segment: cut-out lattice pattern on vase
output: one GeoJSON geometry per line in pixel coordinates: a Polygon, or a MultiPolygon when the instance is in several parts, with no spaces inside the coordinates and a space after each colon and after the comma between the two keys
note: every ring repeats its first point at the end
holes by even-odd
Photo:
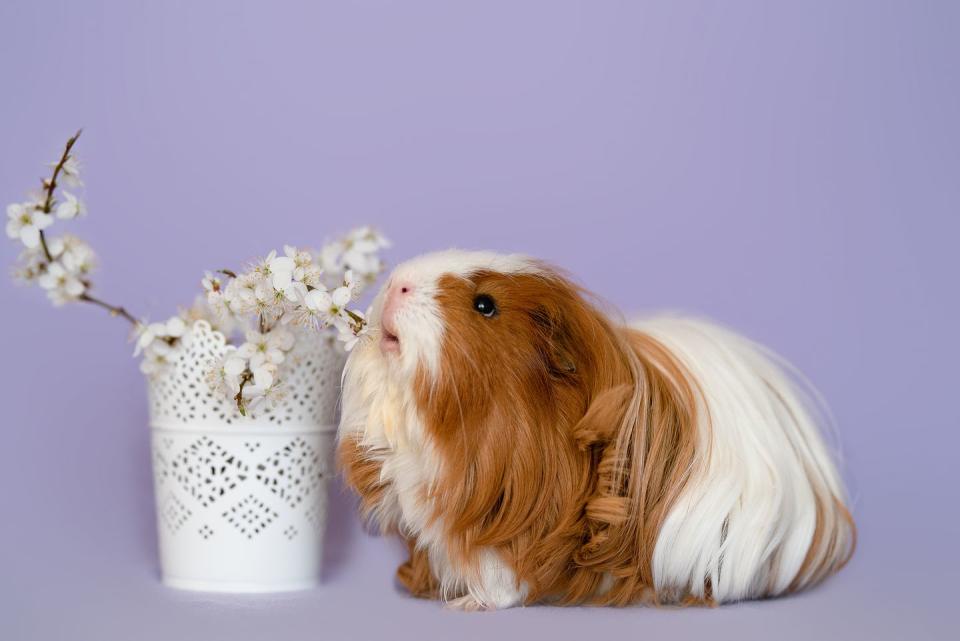
{"type": "Polygon", "coordinates": [[[203,507],[207,507],[247,478],[248,465],[205,435],[199,437],[178,455],[171,464],[172,472],[185,491],[199,501],[203,507]]]}
{"type": "Polygon", "coordinates": [[[291,508],[295,508],[312,493],[323,478],[324,472],[320,456],[302,439],[298,437],[276,452],[256,467],[256,478],[288,504],[291,508]]]}
{"type": "Polygon", "coordinates": [[[223,518],[249,539],[257,535],[280,516],[265,503],[251,494],[230,508],[222,514],[223,518]]]}
{"type": "Polygon", "coordinates": [[[188,331],[170,369],[148,382],[161,566],[164,582],[174,587],[216,591],[270,592],[310,587],[318,583],[327,500],[327,478],[330,474],[340,377],[345,355],[324,336],[302,334],[283,367],[286,395],[276,406],[259,405],[244,418],[231,400],[211,393],[204,378],[210,366],[233,347],[201,320],[188,331]]]}

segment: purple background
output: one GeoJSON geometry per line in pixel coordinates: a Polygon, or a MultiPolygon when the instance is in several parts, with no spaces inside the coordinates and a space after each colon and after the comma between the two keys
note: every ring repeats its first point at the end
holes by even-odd
{"type": "Polygon", "coordinates": [[[93,308],[49,309],[40,292],[1,282],[4,432],[0,455],[0,639],[373,638],[597,638],[618,634],[649,638],[956,638],[958,508],[957,239],[960,232],[960,4],[953,2],[589,2],[106,2],[4,0],[0,5],[0,195],[4,204],[22,197],[76,126],[87,127],[77,150],[86,166],[90,218],[72,226],[101,253],[100,295],[158,319],[192,298],[204,269],[238,263],[287,242],[313,244],[356,223],[375,222],[395,240],[390,262],[449,245],[523,251],[556,261],[626,312],[673,307],[715,317],[772,346],[803,368],[830,401],[840,427],[861,535],[860,549],[848,569],[821,587],[794,597],[709,610],[535,608],[462,616],[401,595],[391,582],[401,552],[393,542],[363,534],[346,495],[333,502],[326,583],[317,590],[280,598],[225,598],[170,591],[157,578],[145,391],[122,325],[93,308]]]}

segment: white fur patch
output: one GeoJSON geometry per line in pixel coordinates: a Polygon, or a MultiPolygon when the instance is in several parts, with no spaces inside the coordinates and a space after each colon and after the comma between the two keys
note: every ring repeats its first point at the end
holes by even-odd
{"type": "MultiPolygon", "coordinates": [[[[696,460],[690,481],[665,520],[659,533],[653,559],[655,589],[663,595],[690,593],[703,598],[705,578],[710,580],[714,599],[723,602],[784,593],[797,576],[812,541],[817,517],[817,496],[824,500],[826,526],[843,528],[841,543],[848,543],[851,534],[837,514],[831,497],[845,500],[842,482],[816,422],[811,403],[766,350],[742,337],[709,323],[679,318],[661,317],[638,323],[636,327],[664,344],[694,376],[702,393],[696,460]]],[[[842,556],[847,545],[841,545],[836,553],[842,556]]]]}

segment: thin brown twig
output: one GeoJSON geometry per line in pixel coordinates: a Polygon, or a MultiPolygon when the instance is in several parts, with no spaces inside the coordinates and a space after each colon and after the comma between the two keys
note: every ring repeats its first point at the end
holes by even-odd
{"type": "Polygon", "coordinates": [[[78,298],[79,301],[87,302],[101,307],[109,311],[112,316],[118,316],[124,318],[136,327],[140,325],[139,321],[121,306],[115,306],[105,302],[92,296],[87,293],[83,293],[78,298]]]}
{"type": "Polygon", "coordinates": [[[241,378],[238,391],[234,398],[236,402],[239,411],[242,416],[246,416],[246,409],[243,403],[243,390],[245,386],[252,378],[251,374],[248,372],[244,372],[241,378]]]}
{"type": "MultiPolygon", "coordinates": [[[[42,182],[46,194],[42,208],[42,211],[47,214],[51,213],[54,200],[53,195],[57,185],[57,180],[62,169],[69,157],[73,147],[82,133],[82,128],[75,135],[68,139],[63,152],[59,160],[55,166],[51,178],[47,181],[42,182]]],[[[40,242],[45,255],[49,262],[53,262],[53,257],[49,250],[43,229],[39,231],[40,242]]]]}
{"type": "Polygon", "coordinates": [[[43,208],[44,213],[50,213],[53,202],[53,195],[57,185],[57,179],[67,160],[73,147],[82,133],[82,128],[75,135],[68,139],[61,157],[55,167],[50,180],[45,183],[46,196],[43,208]]]}

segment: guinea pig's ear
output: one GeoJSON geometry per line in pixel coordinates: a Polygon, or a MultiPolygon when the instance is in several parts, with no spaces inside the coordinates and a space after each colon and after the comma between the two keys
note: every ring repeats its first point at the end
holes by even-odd
{"type": "Polygon", "coordinates": [[[545,340],[545,354],[552,374],[559,377],[565,377],[574,375],[578,369],[572,342],[573,337],[568,325],[557,310],[551,310],[544,306],[540,306],[533,312],[532,317],[540,329],[545,340]]]}

